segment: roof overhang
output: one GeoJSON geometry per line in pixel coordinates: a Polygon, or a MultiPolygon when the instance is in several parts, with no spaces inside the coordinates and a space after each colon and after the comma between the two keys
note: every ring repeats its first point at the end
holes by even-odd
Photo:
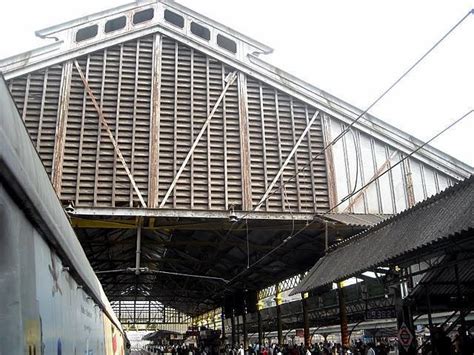
{"type": "Polygon", "coordinates": [[[397,215],[335,246],[333,250],[318,261],[295,289],[292,294],[310,291],[334,282],[338,282],[382,265],[398,265],[406,263],[414,257],[420,258],[424,255],[444,254],[447,246],[452,242],[455,248],[462,248],[464,242],[474,244],[474,175],[467,179],[397,215]]]}

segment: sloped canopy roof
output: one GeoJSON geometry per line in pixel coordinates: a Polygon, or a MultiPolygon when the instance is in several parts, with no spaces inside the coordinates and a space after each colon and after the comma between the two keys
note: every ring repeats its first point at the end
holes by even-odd
{"type": "Polygon", "coordinates": [[[471,177],[446,190],[383,222],[335,246],[333,250],[317,262],[307,275],[295,289],[292,294],[304,292],[335,282],[346,279],[378,266],[392,263],[405,256],[416,253],[421,256],[425,250],[433,246],[439,247],[443,243],[459,234],[474,230],[474,176],[471,177]]]}

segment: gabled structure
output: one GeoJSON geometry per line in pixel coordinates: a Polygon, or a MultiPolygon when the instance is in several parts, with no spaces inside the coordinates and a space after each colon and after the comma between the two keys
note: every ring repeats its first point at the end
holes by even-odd
{"type": "MultiPolygon", "coordinates": [[[[55,188],[71,219],[96,270],[105,272],[100,278],[110,299],[123,297],[160,299],[189,313],[198,313],[222,303],[224,288],[216,282],[217,278],[230,280],[299,226],[332,209],[356,187],[360,187],[421,144],[419,140],[367,114],[338,142],[321,154],[322,149],[360,114],[360,110],[265,62],[260,57],[271,52],[269,47],[170,0],[146,1],[126,5],[38,31],[37,36],[57,39],[53,44],[0,61],[0,68],[55,188]],[[168,290],[172,276],[147,274],[150,269],[182,273],[193,273],[216,279],[172,279],[173,291],[168,290]],[[244,225],[232,223],[243,218],[244,225]]],[[[370,222],[353,226],[346,214],[379,215],[396,213],[472,174],[473,168],[431,147],[426,147],[359,194],[348,199],[336,209],[329,225],[331,240],[353,234],[383,217],[358,218],[370,222]]],[[[234,288],[256,289],[307,269],[321,253],[322,223],[317,223],[296,241],[279,251],[233,283],[234,288]]]]}

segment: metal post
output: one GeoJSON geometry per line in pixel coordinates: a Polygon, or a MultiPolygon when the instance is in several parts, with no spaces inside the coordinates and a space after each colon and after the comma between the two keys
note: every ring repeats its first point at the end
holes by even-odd
{"type": "Polygon", "coordinates": [[[225,320],[225,313],[223,310],[221,313],[221,332],[223,344],[226,345],[226,337],[225,320]]]}
{"type": "Polygon", "coordinates": [[[344,296],[344,292],[341,283],[338,283],[337,294],[338,294],[339,308],[340,319],[341,333],[341,341],[343,348],[348,348],[350,344],[349,341],[348,322],[347,315],[347,311],[344,296]]]}
{"type": "Polygon", "coordinates": [[[235,319],[235,315],[233,311],[232,314],[233,312],[231,319],[231,340],[232,346],[235,346],[236,344],[236,331],[235,326],[236,328],[235,319]]]}
{"type": "Polygon", "coordinates": [[[278,282],[275,286],[275,300],[276,304],[277,322],[278,346],[279,345],[283,345],[282,325],[281,316],[281,310],[280,305],[281,301],[280,294],[280,285],[278,282]]]}
{"type": "Polygon", "coordinates": [[[263,346],[263,339],[262,322],[261,314],[260,310],[257,310],[257,314],[258,328],[258,340],[260,348],[263,346]]]}
{"type": "Polygon", "coordinates": [[[239,317],[241,316],[237,315],[236,320],[236,329],[237,341],[237,345],[240,345],[240,336],[239,321],[239,317]]]}
{"type": "MultiPolygon", "coordinates": [[[[457,262],[454,266],[455,276],[456,280],[457,294],[457,304],[459,305],[460,315],[460,320],[461,326],[464,332],[466,330],[466,326],[464,312],[464,301],[462,293],[461,285],[459,275],[459,270],[457,262]]],[[[456,258],[457,260],[457,255],[456,258]]]]}
{"type": "Polygon", "coordinates": [[[149,301],[148,308],[148,323],[151,323],[151,301],[149,301]]]}
{"type": "Polygon", "coordinates": [[[136,251],[136,257],[135,270],[135,274],[138,275],[140,274],[140,267],[141,247],[141,228],[142,230],[141,224],[141,220],[138,224],[137,232],[136,251]]]}
{"type": "MultiPolygon", "coordinates": [[[[393,295],[397,317],[397,327],[399,330],[404,323],[408,329],[414,337],[415,332],[414,331],[413,318],[412,318],[410,306],[402,299],[401,295],[400,284],[396,284],[395,286],[391,287],[391,291],[393,295]]],[[[416,345],[416,341],[413,341],[410,347],[406,351],[400,343],[399,345],[399,355],[415,355],[417,346],[416,345]]]]}
{"type": "Polygon", "coordinates": [[[304,334],[304,344],[307,348],[310,346],[310,342],[311,336],[309,330],[309,321],[308,312],[307,297],[307,293],[306,296],[303,292],[302,297],[303,318],[304,334]]]}
{"type": "Polygon", "coordinates": [[[328,222],[326,221],[324,222],[325,226],[325,253],[327,253],[329,245],[327,244],[329,243],[328,236],[328,222]]]}
{"type": "Polygon", "coordinates": [[[242,315],[242,326],[243,338],[244,350],[245,352],[248,347],[248,338],[246,320],[246,314],[245,311],[242,315]]]}

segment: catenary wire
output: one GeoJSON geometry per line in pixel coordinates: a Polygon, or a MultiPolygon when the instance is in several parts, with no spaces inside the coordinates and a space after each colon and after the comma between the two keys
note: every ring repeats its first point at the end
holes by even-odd
{"type": "Polygon", "coordinates": [[[330,147],[342,138],[346,133],[350,131],[355,124],[357,122],[384,97],[417,66],[437,47],[457,28],[471,15],[474,15],[474,9],[472,9],[465,15],[453,26],[432,46],[391,85],[380,95],[361,113],[335,138],[325,146],[316,155],[312,156],[308,163],[299,169],[287,180],[280,184],[271,191],[266,198],[261,201],[252,209],[234,221],[227,232],[226,237],[231,233],[236,225],[241,221],[246,218],[257,209],[266,201],[287,184],[291,182],[294,178],[303,172],[319,157],[330,147]]]}
{"type": "MultiPolygon", "coordinates": [[[[285,181],[281,183],[270,192],[267,197],[258,204],[250,213],[261,206],[263,203],[281,189],[283,185],[290,183],[294,178],[304,171],[330,147],[336,143],[348,132],[352,129],[352,127],[395,87],[433,51],[457,28],[470,16],[474,14],[474,8],[465,15],[453,26],[433,45],[413,64],[372,102],[365,110],[361,113],[337,136],[317,153],[303,166],[285,181]]],[[[240,218],[241,220],[247,216],[245,215],[240,218]]]]}
{"type": "MultiPolygon", "coordinates": [[[[338,207],[348,199],[363,190],[368,186],[387,173],[420,150],[428,144],[453,127],[474,112],[471,108],[469,111],[464,114],[431,138],[406,155],[396,163],[392,165],[383,172],[370,180],[370,181],[345,197],[341,201],[326,212],[316,217],[323,217],[338,207]]],[[[253,263],[247,269],[242,271],[233,277],[228,281],[228,285],[232,283],[243,274],[269,256],[288,242],[300,234],[319,219],[315,218],[293,234],[291,234],[287,237],[279,244],[265,254],[253,263]]]]}

